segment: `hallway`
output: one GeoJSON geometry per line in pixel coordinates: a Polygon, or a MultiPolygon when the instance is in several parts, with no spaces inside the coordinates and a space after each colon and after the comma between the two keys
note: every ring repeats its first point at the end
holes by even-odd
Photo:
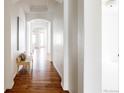
{"type": "MultiPolygon", "coordinates": [[[[119,93],[118,75],[119,52],[118,43],[118,5],[117,0],[5,0],[4,27],[4,74],[4,92],[7,93],[62,93],[66,90],[70,93],[107,93],[111,92],[119,93]],[[22,69],[19,73],[17,72],[18,64],[22,64],[16,60],[21,53],[25,53],[30,56],[35,48],[33,65],[33,69],[31,73],[27,73],[25,69],[22,69]]],[[[24,63],[29,64],[30,63],[24,63]]]]}
{"type": "Polygon", "coordinates": [[[42,49],[36,49],[34,53],[34,56],[33,69],[32,73],[27,73],[25,69],[22,69],[16,76],[14,82],[15,80],[15,83],[12,89],[7,91],[6,93],[65,93],[62,88],[61,85],[61,80],[57,72],[52,63],[49,62],[45,59],[47,59],[45,55],[46,54],[45,52],[45,48],[40,48],[42,49]]]}

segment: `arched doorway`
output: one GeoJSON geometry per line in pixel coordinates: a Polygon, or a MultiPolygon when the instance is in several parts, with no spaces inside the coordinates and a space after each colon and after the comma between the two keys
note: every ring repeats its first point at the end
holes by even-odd
{"type": "Polygon", "coordinates": [[[47,56],[48,56],[50,61],[51,61],[51,53],[52,55],[51,50],[52,50],[51,47],[51,22],[47,20],[43,19],[33,19],[29,21],[27,21],[27,30],[26,34],[27,38],[26,46],[26,50],[29,55],[34,52],[34,50],[38,49],[45,48],[47,56]]]}

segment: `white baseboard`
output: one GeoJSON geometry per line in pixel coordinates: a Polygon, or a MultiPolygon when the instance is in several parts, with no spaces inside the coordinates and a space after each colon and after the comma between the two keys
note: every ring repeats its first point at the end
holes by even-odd
{"type": "Polygon", "coordinates": [[[61,79],[61,85],[63,90],[64,90],[64,86],[63,82],[62,78],[63,80],[62,76],[57,67],[54,63],[53,61],[53,64],[59,75],[61,79]]]}

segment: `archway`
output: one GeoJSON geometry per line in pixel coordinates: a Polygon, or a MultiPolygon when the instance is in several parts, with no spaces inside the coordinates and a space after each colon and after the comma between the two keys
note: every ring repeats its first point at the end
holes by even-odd
{"type": "Polygon", "coordinates": [[[27,40],[26,45],[26,50],[29,55],[33,52],[34,49],[39,48],[44,48],[42,47],[46,48],[47,56],[48,56],[50,61],[51,61],[52,57],[51,59],[52,51],[51,46],[52,48],[51,41],[51,22],[47,20],[43,19],[33,19],[29,21],[27,21],[27,29],[26,36],[27,40]]]}

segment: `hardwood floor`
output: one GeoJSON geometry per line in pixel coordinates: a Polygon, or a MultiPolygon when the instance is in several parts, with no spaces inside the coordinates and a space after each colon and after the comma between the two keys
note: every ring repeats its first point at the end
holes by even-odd
{"type": "Polygon", "coordinates": [[[48,62],[45,58],[47,57],[44,56],[45,54],[44,50],[40,50],[42,51],[35,51],[35,55],[34,60],[33,69],[32,73],[28,73],[25,69],[23,69],[16,75],[15,80],[14,78],[15,83],[12,89],[10,90],[8,90],[4,93],[66,93],[68,92],[64,92],[61,86],[61,80],[57,72],[52,63],[48,62]]]}

